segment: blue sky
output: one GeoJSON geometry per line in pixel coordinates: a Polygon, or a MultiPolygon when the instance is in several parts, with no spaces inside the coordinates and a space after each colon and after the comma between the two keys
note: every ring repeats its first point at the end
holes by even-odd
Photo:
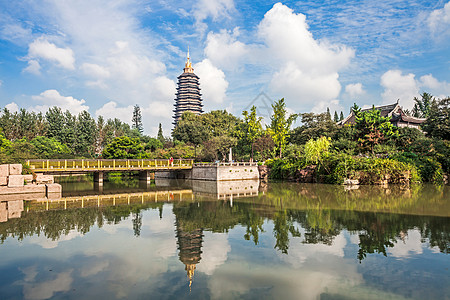
{"type": "Polygon", "coordinates": [[[54,104],[75,113],[87,108],[93,116],[116,117],[130,123],[133,104],[139,104],[143,113],[144,130],[154,136],[161,121],[165,132],[169,135],[177,76],[181,74],[188,45],[196,74],[200,76],[205,110],[225,109],[238,116],[261,91],[274,100],[284,97],[291,112],[321,112],[327,109],[347,112],[354,101],[361,106],[392,103],[399,99],[402,106],[410,108],[415,97],[425,90],[439,97],[450,96],[450,1],[351,1],[294,1],[276,2],[243,0],[157,1],[103,0],[78,1],[60,0],[34,1],[0,1],[0,106],[14,110],[21,108],[44,112],[54,104]]]}

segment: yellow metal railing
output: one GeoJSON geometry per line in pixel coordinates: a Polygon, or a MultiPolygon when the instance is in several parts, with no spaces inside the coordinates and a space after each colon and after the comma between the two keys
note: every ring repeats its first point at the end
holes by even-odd
{"type": "Polygon", "coordinates": [[[68,171],[66,172],[87,171],[99,171],[130,170],[130,171],[137,170],[179,169],[188,169],[192,168],[194,161],[190,159],[176,159],[171,162],[170,160],[142,159],[58,159],[54,160],[27,160],[27,165],[35,172],[61,172],[68,171]]]}
{"type": "Polygon", "coordinates": [[[192,190],[174,190],[172,191],[160,191],[137,193],[129,193],[106,195],[79,196],[77,197],[66,197],[56,200],[46,200],[28,201],[26,207],[27,212],[28,211],[56,210],[78,208],[101,207],[121,205],[142,204],[150,202],[163,202],[194,200],[194,195],[192,190]]]}

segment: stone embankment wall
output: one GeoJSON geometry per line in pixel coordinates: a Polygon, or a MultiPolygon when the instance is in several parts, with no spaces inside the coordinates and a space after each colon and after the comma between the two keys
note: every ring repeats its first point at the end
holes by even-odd
{"type": "Polygon", "coordinates": [[[255,163],[213,163],[209,164],[197,164],[193,166],[192,170],[182,170],[160,171],[155,173],[155,178],[183,179],[206,180],[217,181],[240,180],[256,180],[260,178],[258,167],[255,163]]]}
{"type": "Polygon", "coordinates": [[[255,180],[259,179],[259,173],[257,164],[245,163],[223,163],[220,164],[195,165],[192,170],[192,179],[205,180],[223,181],[234,180],[255,180]]]}
{"type": "Polygon", "coordinates": [[[54,179],[52,175],[35,174],[35,176],[31,175],[22,175],[22,164],[4,164],[0,166],[0,222],[4,222],[11,218],[16,218],[20,217],[23,210],[23,200],[56,200],[61,198],[62,190],[61,185],[54,183],[54,179]]]}

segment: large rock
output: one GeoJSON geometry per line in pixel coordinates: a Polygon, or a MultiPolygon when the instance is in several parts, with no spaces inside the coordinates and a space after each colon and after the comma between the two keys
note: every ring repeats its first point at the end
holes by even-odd
{"type": "Polygon", "coordinates": [[[12,211],[8,210],[8,219],[19,218],[21,217],[21,211],[12,211]]]}
{"type": "Polygon", "coordinates": [[[53,184],[54,182],[54,177],[51,175],[36,174],[36,183],[39,184],[53,184]]]}
{"type": "Polygon", "coordinates": [[[8,211],[23,211],[24,209],[24,205],[22,200],[18,200],[14,201],[8,201],[7,205],[8,211]]]}
{"type": "Polygon", "coordinates": [[[9,175],[21,175],[22,173],[22,165],[20,164],[10,164],[9,167],[9,175]]]}
{"type": "Polygon", "coordinates": [[[62,194],[62,186],[59,184],[46,184],[46,195],[47,199],[52,200],[60,199],[62,194]]]}
{"type": "Polygon", "coordinates": [[[0,166],[0,177],[8,177],[9,175],[9,165],[7,164],[3,164],[1,165],[0,166]]]}
{"type": "Polygon", "coordinates": [[[24,185],[24,175],[10,175],[8,181],[8,187],[23,187],[24,185]]]}
{"type": "Polygon", "coordinates": [[[351,179],[344,179],[344,180],[343,184],[346,185],[358,185],[360,184],[358,179],[353,180],[351,179]]]}
{"type": "Polygon", "coordinates": [[[24,180],[25,180],[27,184],[31,184],[33,180],[33,175],[31,174],[27,174],[25,175],[24,176],[24,180]]]}
{"type": "Polygon", "coordinates": [[[0,202],[0,222],[6,222],[8,219],[8,212],[6,208],[6,202],[0,202]]]}
{"type": "Polygon", "coordinates": [[[6,186],[8,183],[8,177],[2,176],[0,176],[0,186],[6,186]]]}

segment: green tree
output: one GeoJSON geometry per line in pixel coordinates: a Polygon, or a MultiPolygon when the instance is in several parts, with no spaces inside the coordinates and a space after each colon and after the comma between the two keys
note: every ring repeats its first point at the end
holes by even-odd
{"type": "Polygon", "coordinates": [[[327,107],[326,115],[329,120],[331,120],[331,115],[329,107],[327,107]]]}
{"type": "Polygon", "coordinates": [[[339,122],[339,119],[337,111],[334,112],[334,117],[333,121],[336,123],[339,122]]]}
{"type": "Polygon", "coordinates": [[[136,104],[134,107],[133,111],[132,122],[132,128],[137,130],[140,134],[143,134],[143,130],[142,117],[141,111],[139,105],[136,104]]]}
{"type": "Polygon", "coordinates": [[[234,147],[237,143],[237,138],[226,135],[223,135],[225,136],[215,136],[210,139],[203,144],[206,152],[207,157],[213,160],[217,160],[220,158],[224,160],[226,159],[226,156],[230,148],[234,147]]]}
{"type": "Polygon", "coordinates": [[[47,137],[52,138],[54,138],[60,142],[66,142],[64,137],[65,117],[61,109],[61,108],[55,106],[50,108],[49,109],[45,116],[46,119],[48,124],[47,137]]]}
{"type": "Polygon", "coordinates": [[[326,113],[317,114],[311,113],[301,113],[301,119],[302,125],[295,128],[292,132],[290,136],[290,142],[297,144],[302,145],[311,139],[316,139],[322,136],[333,137],[338,129],[336,123],[329,119],[326,113]]]}
{"type": "Polygon", "coordinates": [[[355,113],[355,137],[359,145],[361,150],[374,152],[374,146],[377,145],[382,144],[389,140],[390,138],[398,136],[397,128],[393,126],[390,121],[390,117],[381,117],[381,111],[374,107],[370,110],[362,111],[355,104],[353,112],[355,113]]]}
{"type": "Polygon", "coordinates": [[[163,148],[163,143],[158,139],[152,138],[151,137],[145,145],[145,150],[154,151],[157,149],[159,149],[163,148]]]}
{"type": "Polygon", "coordinates": [[[157,139],[163,144],[164,144],[165,140],[163,133],[163,131],[161,123],[159,123],[159,126],[157,135],[157,139]]]}
{"type": "Polygon", "coordinates": [[[286,104],[284,98],[283,98],[273,104],[272,103],[273,113],[270,119],[271,119],[271,123],[268,129],[271,136],[273,140],[279,151],[279,157],[282,158],[282,152],[287,142],[289,135],[289,131],[292,124],[295,120],[297,116],[296,114],[292,114],[287,116],[286,104]]]}
{"type": "Polygon", "coordinates": [[[339,121],[343,121],[344,119],[344,115],[342,111],[341,110],[340,115],[339,121]]]}
{"type": "Polygon", "coordinates": [[[92,157],[95,152],[96,130],[96,122],[87,111],[83,111],[77,116],[76,129],[77,137],[75,147],[75,152],[79,155],[85,156],[92,157]]]}
{"type": "Polygon", "coordinates": [[[243,112],[244,120],[244,124],[243,122],[245,132],[244,133],[244,138],[247,142],[251,144],[251,158],[253,162],[254,154],[254,144],[257,139],[262,136],[264,132],[262,126],[262,117],[257,117],[256,108],[255,106],[252,106],[249,113],[246,111],[243,112]]]}
{"type": "Polygon", "coordinates": [[[435,100],[433,96],[427,92],[423,92],[421,95],[421,100],[416,97],[414,97],[414,99],[415,103],[412,110],[412,113],[414,117],[427,118],[429,115],[431,103],[435,100]]]}
{"type": "Polygon", "coordinates": [[[50,138],[42,136],[36,136],[30,143],[34,146],[35,152],[39,158],[45,159],[54,158],[67,158],[71,153],[70,149],[64,144],[62,144],[54,138],[50,138]]]}
{"type": "Polygon", "coordinates": [[[433,100],[430,106],[429,111],[428,117],[423,125],[423,129],[426,131],[427,135],[434,138],[446,140],[450,140],[450,97],[446,97],[448,98],[437,100],[433,100]]]}
{"type": "Polygon", "coordinates": [[[144,148],[140,142],[139,138],[132,138],[125,136],[120,137],[115,137],[111,143],[107,145],[103,151],[103,158],[108,159],[126,159],[141,158],[144,152],[144,148]]]}

